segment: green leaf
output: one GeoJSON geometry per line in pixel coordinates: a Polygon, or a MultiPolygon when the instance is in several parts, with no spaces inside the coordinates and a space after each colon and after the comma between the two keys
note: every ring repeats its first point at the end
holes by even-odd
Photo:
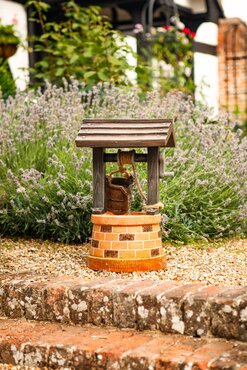
{"type": "Polygon", "coordinates": [[[89,47],[89,49],[86,49],[86,50],[83,54],[84,57],[87,58],[91,58],[92,56],[92,51],[89,47]]]}
{"type": "Polygon", "coordinates": [[[62,76],[64,72],[64,68],[60,67],[56,69],[55,75],[58,77],[62,76]]]}
{"type": "Polygon", "coordinates": [[[45,69],[49,67],[49,63],[45,60],[42,60],[39,62],[38,63],[41,67],[45,69]]]}
{"type": "Polygon", "coordinates": [[[88,71],[90,72],[86,72],[84,75],[84,78],[87,79],[95,75],[97,73],[94,71],[88,71]]]}
{"type": "Polygon", "coordinates": [[[79,58],[79,55],[75,54],[71,56],[70,61],[71,64],[75,63],[79,58]]]}
{"type": "Polygon", "coordinates": [[[100,80],[105,81],[109,80],[108,79],[108,77],[103,71],[99,71],[98,73],[97,71],[97,74],[100,79],[100,80]]]}
{"type": "Polygon", "coordinates": [[[120,60],[117,58],[111,55],[109,55],[108,58],[109,62],[114,65],[120,65],[121,64],[121,60],[120,60]]]}

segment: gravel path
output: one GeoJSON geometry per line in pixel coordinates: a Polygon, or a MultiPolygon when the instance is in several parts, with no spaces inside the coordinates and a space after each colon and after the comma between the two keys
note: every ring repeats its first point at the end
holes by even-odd
{"type": "Polygon", "coordinates": [[[89,246],[88,244],[80,245],[69,245],[33,240],[19,240],[3,239],[0,238],[0,273],[15,272],[34,271],[38,274],[51,275],[57,276],[64,275],[68,275],[92,279],[107,276],[111,277],[116,276],[123,278],[162,280],[174,280],[182,282],[180,283],[199,282],[209,285],[223,285],[227,286],[236,285],[247,285],[247,240],[234,239],[218,243],[213,243],[175,247],[171,245],[166,245],[167,265],[167,270],[141,273],[126,273],[122,274],[103,271],[95,271],[89,270],[86,266],[86,258],[89,246]]]}

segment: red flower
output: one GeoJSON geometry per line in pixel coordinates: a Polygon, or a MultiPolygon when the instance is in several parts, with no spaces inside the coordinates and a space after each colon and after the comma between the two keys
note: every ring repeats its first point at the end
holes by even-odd
{"type": "Polygon", "coordinates": [[[191,33],[191,30],[188,28],[186,27],[181,31],[188,35],[192,34],[191,33]]]}
{"type": "Polygon", "coordinates": [[[191,30],[190,36],[193,38],[196,36],[196,33],[192,31],[191,30]]]}
{"type": "Polygon", "coordinates": [[[165,30],[169,30],[170,28],[170,26],[168,25],[164,25],[163,27],[165,30]]]}

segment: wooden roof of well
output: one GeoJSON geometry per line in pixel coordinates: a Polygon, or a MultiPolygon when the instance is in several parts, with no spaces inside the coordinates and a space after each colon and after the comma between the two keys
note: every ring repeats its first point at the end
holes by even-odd
{"type": "Polygon", "coordinates": [[[76,139],[76,145],[79,147],[90,147],[95,148],[99,147],[104,148],[124,148],[147,147],[175,147],[175,137],[172,119],[84,119],[80,130],[76,139]]]}

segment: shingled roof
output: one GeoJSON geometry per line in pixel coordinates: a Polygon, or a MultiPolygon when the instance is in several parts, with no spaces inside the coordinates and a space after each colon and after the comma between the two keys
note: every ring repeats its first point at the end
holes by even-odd
{"type": "Polygon", "coordinates": [[[95,148],[99,147],[104,148],[125,148],[148,147],[175,147],[175,136],[173,126],[173,119],[84,119],[81,128],[76,139],[76,145],[79,147],[90,147],[95,148]]]}

